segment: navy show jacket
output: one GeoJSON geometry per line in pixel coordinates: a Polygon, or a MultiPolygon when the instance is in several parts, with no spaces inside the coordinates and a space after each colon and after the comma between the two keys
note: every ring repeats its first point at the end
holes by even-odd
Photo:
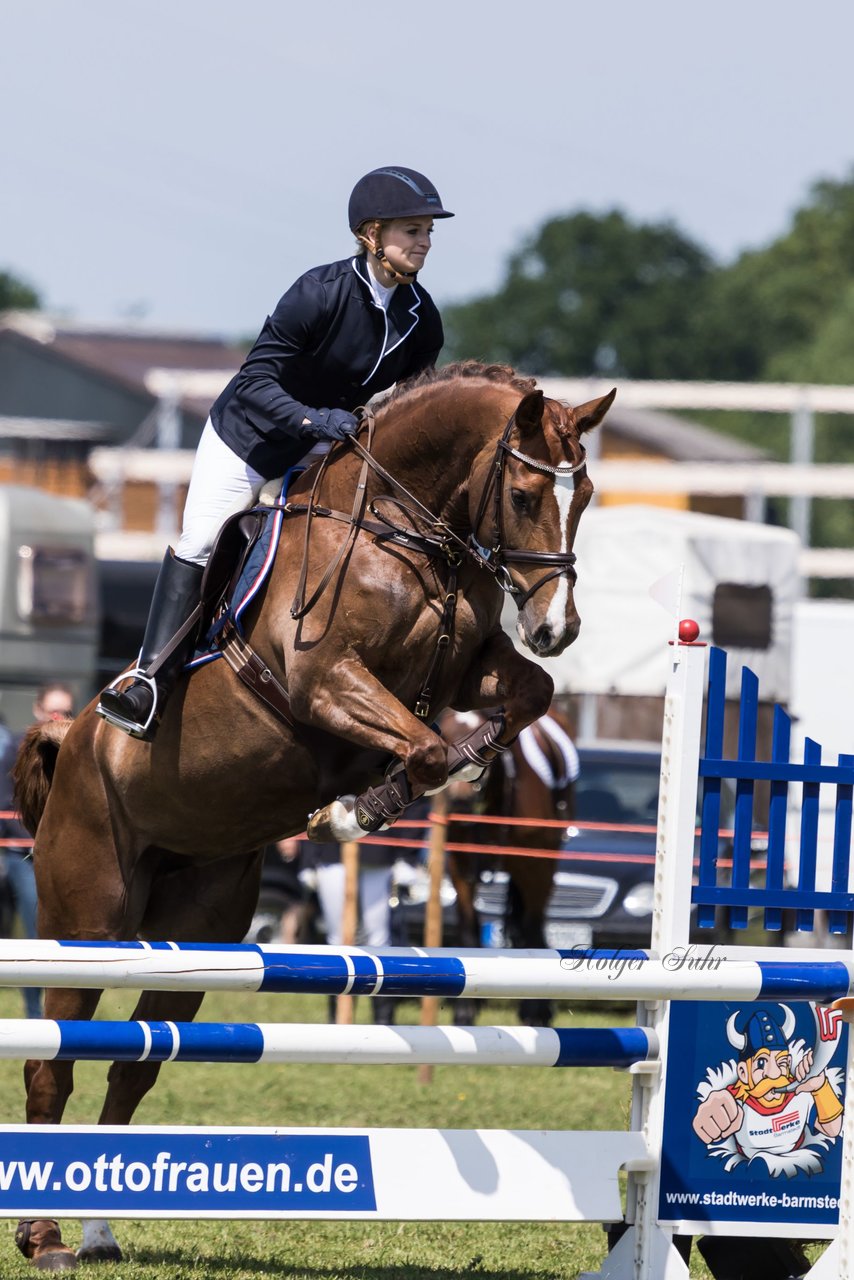
{"type": "Polygon", "coordinates": [[[440,315],[429,294],[418,283],[397,285],[387,311],[373,299],[365,257],[357,256],[310,270],[300,277],[279,301],[241,367],[211,408],[211,421],[218,435],[234,452],[267,479],[281,474],[309,450],[316,437],[303,423],[306,407],[353,410],[396,382],[435,364],[444,340],[440,315]]]}

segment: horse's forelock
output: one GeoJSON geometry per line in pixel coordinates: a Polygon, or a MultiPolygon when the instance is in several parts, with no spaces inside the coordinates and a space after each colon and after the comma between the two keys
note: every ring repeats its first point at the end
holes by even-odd
{"type": "Polygon", "coordinates": [[[561,443],[565,454],[570,460],[574,460],[580,440],[580,435],[577,428],[574,411],[571,406],[559,401],[549,400],[546,403],[550,421],[561,443]]]}

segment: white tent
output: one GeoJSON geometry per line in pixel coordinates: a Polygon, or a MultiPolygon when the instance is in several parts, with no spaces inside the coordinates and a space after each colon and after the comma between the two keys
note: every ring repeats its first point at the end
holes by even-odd
{"type": "MultiPolygon", "coordinates": [[[[578,580],[574,595],[582,622],[579,639],[558,658],[542,662],[554,678],[557,693],[663,696],[666,671],[663,649],[674,633],[676,616],[694,619],[700,625],[700,639],[715,644],[713,618],[720,629],[724,618],[727,587],[768,589],[761,593],[770,611],[769,644],[760,648],[740,648],[728,642],[728,696],[738,697],[741,664],[749,666],[759,678],[761,699],[785,702],[789,700],[793,608],[803,589],[797,566],[800,542],[790,530],[744,521],[642,505],[590,508],[582,518],[576,543],[578,580]],[[665,577],[660,594],[672,596],[669,611],[650,596],[649,588],[665,577]],[[677,607],[676,588],[681,576],[682,601],[677,607]]],[[[520,650],[531,656],[515,635],[515,608],[511,605],[504,612],[504,623],[520,650]]]]}

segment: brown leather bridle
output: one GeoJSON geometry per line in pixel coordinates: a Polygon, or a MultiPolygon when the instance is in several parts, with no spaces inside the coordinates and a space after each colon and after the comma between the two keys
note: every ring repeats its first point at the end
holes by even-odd
{"type": "Polygon", "coordinates": [[[518,610],[522,609],[532,595],[553,578],[567,574],[575,583],[577,576],[575,569],[576,557],[573,552],[543,552],[505,548],[503,493],[506,462],[508,454],[533,469],[553,475],[557,478],[573,476],[581,479],[586,472],[586,450],[580,445],[582,455],[578,464],[562,463],[555,466],[530,457],[509,444],[509,436],[515,424],[515,411],[497,444],[488,479],[483,488],[468,545],[479,561],[494,571],[499,586],[513,598],[518,610]],[[508,569],[511,564],[537,564],[553,567],[526,592],[516,586],[508,569]],[[477,540],[477,534],[486,513],[491,494],[493,501],[494,544],[490,549],[484,548],[477,540]]]}

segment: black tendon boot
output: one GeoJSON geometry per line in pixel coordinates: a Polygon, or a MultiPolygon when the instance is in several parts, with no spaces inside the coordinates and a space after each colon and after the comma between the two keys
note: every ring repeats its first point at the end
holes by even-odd
{"type": "Polygon", "coordinates": [[[165,557],[156,582],[137,669],[115,680],[101,695],[96,711],[111,724],[132,736],[149,740],[154,736],[160,715],[195,641],[196,628],[192,626],[151,676],[149,670],[188,620],[198,603],[204,567],[178,558],[170,548],[165,557]],[[133,682],[121,692],[117,686],[129,678],[133,682]]]}

